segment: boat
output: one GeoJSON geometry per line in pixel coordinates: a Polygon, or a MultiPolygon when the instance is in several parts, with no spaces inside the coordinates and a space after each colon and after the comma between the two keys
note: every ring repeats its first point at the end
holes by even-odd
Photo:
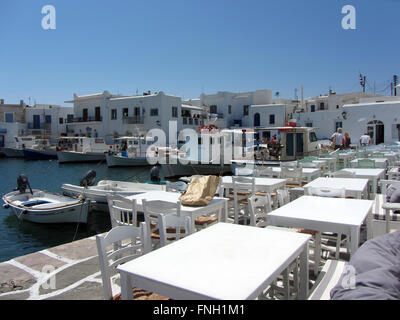
{"type": "Polygon", "coordinates": [[[82,223],[86,224],[89,210],[89,200],[82,198],[77,199],[45,191],[35,189],[31,189],[28,180],[25,175],[20,175],[17,182],[18,186],[17,190],[9,193],[3,196],[4,208],[11,208],[19,219],[36,223],[50,224],[59,223],[82,223]],[[29,191],[27,190],[27,186],[29,186],[29,191]]]}
{"type": "Polygon", "coordinates": [[[24,158],[28,160],[42,160],[57,159],[57,151],[56,146],[51,146],[48,139],[37,139],[34,145],[33,144],[31,148],[24,148],[23,150],[24,158]]]}
{"type": "Polygon", "coordinates": [[[59,163],[69,163],[92,162],[96,162],[105,161],[105,153],[113,149],[113,145],[106,145],[103,138],[74,137],[61,137],[59,141],[59,151],[57,151],[57,155],[59,163]],[[64,148],[67,146],[67,149],[64,148]]]}
{"type": "Polygon", "coordinates": [[[154,140],[152,137],[122,137],[115,140],[120,143],[116,146],[117,152],[109,152],[105,155],[108,167],[123,167],[150,166],[147,160],[146,154],[148,146],[149,148],[154,140]]]}
{"type": "Polygon", "coordinates": [[[15,143],[15,147],[4,147],[0,150],[5,154],[6,157],[13,158],[24,158],[24,156],[23,149],[32,147],[36,142],[37,137],[35,136],[14,136],[15,143]]]}

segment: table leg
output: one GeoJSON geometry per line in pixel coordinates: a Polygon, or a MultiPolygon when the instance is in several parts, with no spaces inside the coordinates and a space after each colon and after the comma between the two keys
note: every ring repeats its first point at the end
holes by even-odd
{"type": "Polygon", "coordinates": [[[299,299],[301,300],[305,300],[308,298],[308,294],[309,288],[308,290],[309,274],[309,264],[308,260],[309,246],[308,241],[304,246],[302,253],[300,255],[300,274],[299,295],[299,299]]]}
{"type": "Polygon", "coordinates": [[[315,236],[315,240],[314,257],[314,275],[317,276],[319,272],[319,267],[321,259],[321,232],[318,231],[315,236]]]}
{"type": "Polygon", "coordinates": [[[358,227],[353,227],[351,230],[351,240],[350,238],[351,243],[350,252],[350,256],[353,256],[354,254],[357,250],[359,246],[360,230],[358,227]]]}
{"type": "Polygon", "coordinates": [[[133,294],[132,287],[130,283],[130,278],[128,274],[124,272],[121,272],[120,274],[121,288],[121,299],[124,300],[133,300],[133,294]]]}

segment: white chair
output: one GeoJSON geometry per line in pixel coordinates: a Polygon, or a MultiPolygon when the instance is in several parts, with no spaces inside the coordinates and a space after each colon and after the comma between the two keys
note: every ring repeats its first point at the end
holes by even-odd
{"type": "Polygon", "coordinates": [[[117,290],[116,285],[112,283],[115,277],[112,278],[112,274],[115,268],[121,264],[136,258],[150,251],[147,234],[147,230],[145,223],[141,223],[139,227],[133,226],[118,226],[112,229],[105,236],[99,235],[96,236],[96,241],[103,286],[104,296],[105,300],[112,300],[114,296],[112,292],[117,290]]]}
{"type": "Polygon", "coordinates": [[[248,204],[248,199],[253,196],[254,196],[255,192],[255,179],[256,178],[252,177],[232,176],[233,188],[234,213],[234,223],[237,224],[239,223],[240,216],[245,218],[247,216],[248,204]]]}
{"type": "Polygon", "coordinates": [[[269,225],[268,217],[268,213],[272,212],[271,195],[267,194],[264,196],[253,196],[248,200],[249,204],[249,208],[250,224],[251,226],[260,227],[265,227],[269,225]]]}
{"type": "Polygon", "coordinates": [[[127,198],[117,195],[107,195],[107,200],[108,204],[111,223],[112,228],[119,226],[123,226],[130,225],[137,226],[137,211],[136,200],[128,200],[127,198]]]}
{"type": "MultiPolygon", "coordinates": [[[[319,187],[321,188],[314,187],[311,187],[307,188],[307,194],[312,196],[327,197],[345,198],[346,192],[347,191],[343,188],[339,188],[319,187]]],[[[338,234],[337,236],[333,236],[329,234],[324,234],[324,238],[333,239],[336,241],[336,245],[335,258],[339,260],[340,248],[342,243],[346,241],[347,247],[347,251],[349,248],[349,244],[348,239],[346,236],[342,241],[342,234],[338,234]]]]}
{"type": "Polygon", "coordinates": [[[153,247],[162,247],[170,243],[170,242],[178,240],[187,236],[193,232],[192,222],[190,217],[186,216],[180,216],[180,212],[181,206],[180,202],[174,203],[163,201],[149,201],[143,200],[143,209],[148,232],[147,233],[150,239],[158,240],[153,247]]]}
{"type": "Polygon", "coordinates": [[[254,171],[253,169],[245,168],[235,168],[235,176],[252,176],[254,175],[254,171]]]}
{"type": "Polygon", "coordinates": [[[285,167],[281,167],[281,173],[280,175],[281,179],[287,179],[288,181],[287,185],[290,186],[294,185],[302,187],[302,168],[292,167],[287,167],[283,166],[285,167]]]}
{"type": "Polygon", "coordinates": [[[281,207],[289,203],[290,201],[290,195],[288,190],[286,189],[278,189],[277,192],[277,198],[278,206],[281,207]]]}
{"type": "Polygon", "coordinates": [[[166,191],[169,192],[182,192],[187,190],[188,186],[188,184],[183,181],[172,182],[168,181],[166,183],[166,191]]]}
{"type": "Polygon", "coordinates": [[[275,173],[274,172],[272,168],[266,167],[268,168],[256,168],[254,174],[255,177],[262,177],[273,178],[278,175],[275,173]]]}

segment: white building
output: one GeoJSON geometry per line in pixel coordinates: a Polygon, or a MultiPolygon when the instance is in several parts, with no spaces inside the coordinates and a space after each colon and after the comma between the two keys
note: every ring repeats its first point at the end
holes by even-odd
{"type": "Polygon", "coordinates": [[[202,108],[187,105],[182,107],[182,101],[180,97],[165,94],[161,91],[152,94],[149,92],[139,96],[126,96],[112,95],[107,90],[102,93],[79,96],[75,93],[73,101],[65,101],[74,104],[74,118],[68,120],[68,131],[69,135],[79,135],[104,137],[108,143],[113,143],[115,137],[122,136],[143,135],[152,129],[162,129],[166,134],[167,142],[169,138],[169,121],[176,121],[178,133],[184,127],[189,127],[195,129],[200,125],[201,121],[196,119],[198,114],[202,115],[202,108]],[[183,123],[185,118],[185,126],[183,123]]]}

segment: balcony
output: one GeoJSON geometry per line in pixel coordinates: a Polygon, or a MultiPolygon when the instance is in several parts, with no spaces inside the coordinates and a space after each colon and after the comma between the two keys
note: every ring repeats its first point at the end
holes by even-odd
{"type": "Polygon", "coordinates": [[[41,123],[39,124],[35,123],[30,123],[30,122],[26,125],[28,125],[28,129],[32,130],[51,130],[51,123],[41,123]]]}
{"type": "Polygon", "coordinates": [[[102,117],[101,116],[99,117],[83,117],[71,118],[67,119],[67,123],[74,123],[91,122],[100,122],[102,121],[102,117]]]}
{"type": "Polygon", "coordinates": [[[143,116],[135,116],[133,117],[123,116],[122,120],[123,124],[144,124],[144,121],[145,117],[143,116]]]}
{"type": "Polygon", "coordinates": [[[184,117],[182,117],[182,124],[185,125],[196,125],[194,126],[202,125],[204,124],[204,120],[200,118],[184,117]]]}

